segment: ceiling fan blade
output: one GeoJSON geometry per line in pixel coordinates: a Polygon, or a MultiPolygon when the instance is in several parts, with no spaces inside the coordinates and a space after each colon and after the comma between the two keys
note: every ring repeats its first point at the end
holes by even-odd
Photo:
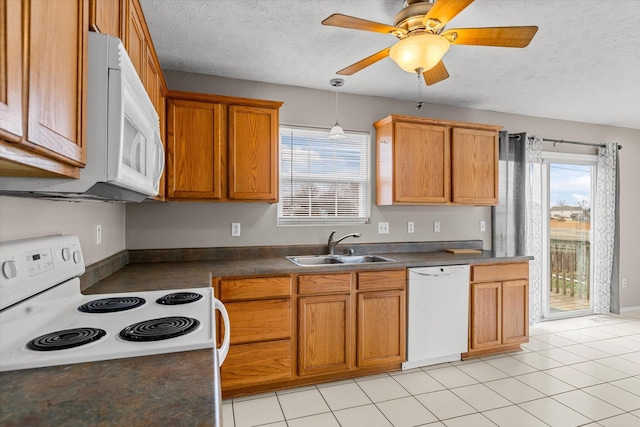
{"type": "Polygon", "coordinates": [[[362,19],[341,14],[333,14],[321,22],[325,25],[360,30],[369,31],[387,34],[394,33],[406,34],[405,30],[400,28],[362,19]]]}
{"type": "Polygon", "coordinates": [[[475,28],[448,29],[440,35],[450,40],[452,44],[508,47],[521,48],[527,47],[538,30],[538,26],[515,26],[513,27],[497,27],[475,28]]]}
{"type": "Polygon", "coordinates": [[[474,1],[475,0],[436,0],[436,2],[425,16],[424,21],[427,26],[429,26],[428,21],[431,20],[439,20],[438,28],[442,27],[446,24],[474,1]]]}
{"type": "Polygon", "coordinates": [[[389,53],[390,48],[386,48],[372,55],[349,66],[337,72],[336,74],[341,75],[351,75],[387,57],[389,53]]]}
{"type": "Polygon", "coordinates": [[[448,78],[449,74],[443,62],[441,60],[438,64],[429,70],[423,72],[423,77],[426,85],[432,85],[448,78]]]}

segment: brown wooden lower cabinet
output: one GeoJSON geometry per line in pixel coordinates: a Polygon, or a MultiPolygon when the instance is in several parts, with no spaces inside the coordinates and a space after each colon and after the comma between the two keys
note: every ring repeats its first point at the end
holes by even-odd
{"type": "Polygon", "coordinates": [[[486,265],[473,265],[471,270],[469,342],[469,351],[462,356],[466,358],[519,349],[521,344],[528,342],[528,262],[486,265]]]}
{"type": "Polygon", "coordinates": [[[377,292],[362,292],[358,294],[357,307],[358,316],[357,341],[357,367],[364,367],[396,362],[400,363],[406,360],[406,297],[405,290],[389,290],[377,292]]]}
{"type": "Polygon", "coordinates": [[[331,295],[300,297],[298,301],[298,375],[303,376],[316,374],[325,374],[348,370],[352,368],[352,341],[351,300],[350,294],[331,295]]]}
{"type": "MultiPolygon", "coordinates": [[[[228,356],[221,369],[223,397],[227,398],[239,395],[353,377],[399,369],[406,356],[406,269],[347,272],[264,277],[216,278],[213,283],[217,296],[225,305],[229,314],[231,326],[231,344],[228,356]]],[[[219,324],[219,335],[223,328],[219,324]]]]}
{"type": "MultiPolygon", "coordinates": [[[[229,315],[230,323],[230,347],[228,355],[221,368],[222,389],[225,396],[231,391],[248,387],[252,387],[292,379],[294,372],[294,355],[292,291],[291,276],[273,276],[269,277],[253,276],[237,278],[216,278],[213,282],[216,296],[224,303],[229,315]]],[[[220,340],[223,329],[222,320],[218,316],[218,335],[220,340]]]]}

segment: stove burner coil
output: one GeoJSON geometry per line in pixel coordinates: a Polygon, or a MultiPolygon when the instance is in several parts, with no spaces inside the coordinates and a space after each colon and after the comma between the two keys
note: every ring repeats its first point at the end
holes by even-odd
{"type": "Polygon", "coordinates": [[[201,299],[203,295],[193,292],[178,292],[176,293],[168,294],[156,300],[156,303],[164,305],[176,305],[192,303],[201,299]]]}
{"type": "Polygon", "coordinates": [[[139,322],[129,326],[120,331],[119,336],[126,341],[144,342],[164,340],[187,334],[195,330],[201,323],[197,320],[192,318],[179,316],[173,316],[139,322]]]}
{"type": "Polygon", "coordinates": [[[95,314],[117,312],[132,309],[143,305],[146,301],[145,299],[137,297],[124,296],[120,297],[106,298],[90,301],[78,307],[78,310],[82,312],[95,314]]]}
{"type": "Polygon", "coordinates": [[[80,346],[98,340],[106,335],[106,331],[96,328],[84,327],[58,331],[39,336],[28,343],[27,347],[32,350],[39,351],[49,351],[66,349],[80,346]]]}

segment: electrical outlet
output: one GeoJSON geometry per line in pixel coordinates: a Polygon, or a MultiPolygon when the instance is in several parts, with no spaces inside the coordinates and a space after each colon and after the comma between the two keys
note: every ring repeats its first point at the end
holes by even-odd
{"type": "Polygon", "coordinates": [[[441,230],[440,222],[438,221],[434,221],[433,224],[433,232],[435,233],[439,233],[441,230]]]}
{"type": "Polygon", "coordinates": [[[480,232],[485,232],[486,230],[486,221],[482,220],[481,222],[480,220],[480,232]]]}
{"type": "Polygon", "coordinates": [[[414,223],[413,221],[409,221],[407,224],[407,233],[414,233],[414,223]]]}
{"type": "Polygon", "coordinates": [[[378,222],[378,234],[389,234],[389,223],[387,222],[378,222]]]}
{"type": "Polygon", "coordinates": [[[241,235],[241,223],[232,223],[231,226],[231,236],[236,237],[242,236],[241,235]]]}
{"type": "Polygon", "coordinates": [[[627,280],[628,279],[624,278],[622,280],[622,287],[625,288],[627,287],[627,280]]]}
{"type": "Polygon", "coordinates": [[[100,225],[96,225],[96,244],[99,245],[102,243],[102,226],[100,225]]]}

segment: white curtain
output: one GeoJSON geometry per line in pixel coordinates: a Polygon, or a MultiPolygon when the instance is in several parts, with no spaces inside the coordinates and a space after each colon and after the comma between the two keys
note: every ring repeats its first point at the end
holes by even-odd
{"type": "Polygon", "coordinates": [[[598,314],[606,314],[611,311],[619,313],[618,287],[619,249],[619,232],[618,221],[619,211],[618,206],[619,202],[618,147],[617,143],[608,143],[598,149],[598,159],[596,177],[596,187],[594,237],[594,269],[593,296],[594,312],[598,314]]]}
{"type": "Polygon", "coordinates": [[[542,202],[542,137],[535,135],[528,140],[526,155],[527,161],[525,190],[526,210],[526,253],[534,258],[529,263],[529,321],[531,325],[539,322],[543,314],[542,299],[542,202]]]}

